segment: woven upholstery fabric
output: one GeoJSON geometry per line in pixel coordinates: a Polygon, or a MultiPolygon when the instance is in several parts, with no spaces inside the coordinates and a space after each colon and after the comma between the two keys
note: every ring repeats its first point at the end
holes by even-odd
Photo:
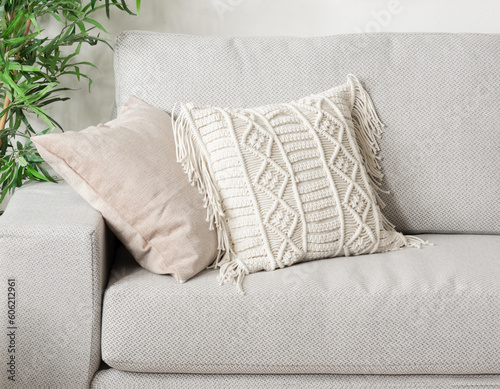
{"type": "Polygon", "coordinates": [[[386,175],[384,187],[393,193],[383,198],[387,205],[383,213],[400,230],[407,233],[429,232],[500,233],[500,173],[497,167],[500,163],[500,116],[498,108],[500,97],[500,68],[497,64],[500,53],[500,36],[477,34],[362,34],[313,38],[271,37],[232,38],[187,36],[142,32],[125,32],[118,37],[115,58],[116,82],[116,98],[119,108],[131,93],[170,112],[176,101],[189,101],[223,107],[253,107],[279,102],[294,101],[314,91],[323,91],[344,82],[346,74],[353,73],[362,81],[376,104],[378,114],[387,127],[381,142],[382,169],[386,175]]]}
{"type": "Polygon", "coordinates": [[[113,368],[127,371],[161,373],[308,374],[500,374],[500,264],[498,260],[500,249],[500,236],[482,235],[423,235],[436,246],[347,258],[341,257],[302,263],[273,272],[254,273],[245,280],[247,295],[242,297],[230,286],[219,287],[213,280],[215,270],[206,270],[184,285],[179,285],[171,278],[153,274],[141,269],[123,249],[119,250],[103,302],[102,347],[103,360],[113,368]]]}
{"type": "Polygon", "coordinates": [[[256,388],[271,388],[338,389],[385,389],[389,388],[398,389],[457,389],[462,388],[491,389],[500,387],[500,376],[490,375],[465,376],[433,375],[408,376],[368,375],[192,375],[170,374],[153,374],[126,372],[112,369],[98,371],[92,382],[91,389],[152,388],[163,388],[196,389],[200,388],[213,389],[256,388]]]}
{"type": "Polygon", "coordinates": [[[375,177],[371,178],[367,171],[377,172],[375,149],[377,135],[382,129],[374,111],[373,104],[357,79],[350,75],[346,84],[288,103],[277,103],[251,109],[227,109],[190,103],[181,105],[181,111],[174,127],[178,158],[190,178],[205,196],[210,219],[217,225],[221,249],[226,250],[226,257],[220,262],[222,282],[231,280],[241,285],[243,276],[262,270],[271,270],[288,266],[300,261],[394,250],[409,243],[388,224],[386,229],[377,203],[375,177]]]}
{"type": "MultiPolygon", "coordinates": [[[[0,278],[3,285],[7,285],[7,278],[16,279],[16,387],[29,388],[41,387],[60,388],[87,388],[100,362],[101,298],[109,270],[108,258],[115,238],[106,230],[103,218],[65,183],[49,183],[29,184],[16,191],[0,221],[0,278]]],[[[0,294],[1,316],[7,320],[7,290],[0,294]]],[[[12,387],[7,377],[7,370],[3,365],[0,374],[0,388],[12,387]]],[[[1,336],[0,344],[6,360],[7,336],[1,336]]]]}

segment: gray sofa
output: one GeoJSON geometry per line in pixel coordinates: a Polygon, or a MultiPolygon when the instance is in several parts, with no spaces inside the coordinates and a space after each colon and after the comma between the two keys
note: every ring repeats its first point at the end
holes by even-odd
{"type": "Polygon", "coordinates": [[[297,265],[277,271],[252,274],[245,279],[246,296],[239,295],[233,286],[217,286],[215,270],[207,270],[181,286],[172,277],[153,274],[141,268],[108,230],[102,216],[83,201],[67,184],[30,184],[16,192],[0,222],[0,266],[3,289],[1,297],[3,332],[7,328],[8,280],[14,280],[15,297],[14,326],[15,364],[6,365],[11,338],[2,335],[0,342],[3,357],[0,378],[0,387],[121,388],[185,387],[190,388],[277,387],[329,388],[417,388],[500,387],[500,36],[473,34],[392,34],[350,35],[314,38],[234,38],[200,37],[128,31],[119,35],[115,57],[117,109],[132,94],[169,112],[176,101],[192,101],[234,107],[292,100],[343,83],[348,72],[356,75],[370,92],[386,129],[381,144],[385,186],[392,193],[384,196],[386,216],[404,233],[418,234],[435,246],[358,257],[326,259],[297,265]],[[15,382],[9,380],[14,365],[15,382]]]}

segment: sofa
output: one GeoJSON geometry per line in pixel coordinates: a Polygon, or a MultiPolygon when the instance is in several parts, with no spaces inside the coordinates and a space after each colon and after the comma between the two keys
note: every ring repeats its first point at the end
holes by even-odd
{"type": "Polygon", "coordinates": [[[234,287],[217,285],[216,270],[208,269],[181,285],[170,276],[151,273],[139,266],[106,225],[105,220],[66,183],[30,183],[16,191],[0,221],[0,265],[3,290],[0,294],[3,327],[0,387],[95,388],[245,388],[249,387],[356,388],[500,388],[500,35],[396,33],[360,34],[310,38],[282,37],[223,38],[127,31],[118,35],[115,52],[116,105],[118,109],[131,94],[170,113],[176,101],[195,101],[227,107],[251,106],[291,100],[341,84],[348,73],[356,74],[370,93],[386,129],[380,142],[386,206],[382,212],[400,231],[420,237],[433,245],[384,253],[316,260],[273,271],[250,274],[245,280],[245,295],[238,294],[234,287]]]}

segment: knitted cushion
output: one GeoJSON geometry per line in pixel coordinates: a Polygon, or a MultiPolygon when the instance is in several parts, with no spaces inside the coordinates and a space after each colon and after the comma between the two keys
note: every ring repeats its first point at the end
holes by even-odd
{"type": "Polygon", "coordinates": [[[221,267],[220,282],[231,280],[241,288],[242,279],[248,273],[285,267],[300,261],[343,255],[354,255],[392,250],[407,245],[420,245],[420,240],[398,234],[384,218],[377,204],[381,205],[376,191],[382,177],[376,156],[378,150],[377,138],[381,133],[382,127],[369,97],[355,77],[348,75],[348,82],[340,87],[287,104],[276,104],[250,109],[224,109],[190,103],[183,106],[174,127],[176,135],[177,156],[192,182],[197,184],[204,195],[210,221],[217,225],[220,249],[225,251],[225,256],[215,264],[221,267]]]}

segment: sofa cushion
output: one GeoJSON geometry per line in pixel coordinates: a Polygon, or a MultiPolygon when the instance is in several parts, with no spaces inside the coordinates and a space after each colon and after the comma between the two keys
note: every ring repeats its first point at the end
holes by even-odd
{"type": "Polygon", "coordinates": [[[250,275],[246,281],[247,296],[240,295],[230,286],[220,287],[214,283],[215,270],[205,270],[186,284],[178,285],[173,278],[150,273],[138,266],[124,249],[119,250],[103,302],[102,348],[103,360],[116,369],[140,372],[165,373],[324,374],[500,374],[500,236],[476,235],[421,235],[423,239],[431,241],[436,245],[416,249],[347,258],[341,257],[300,264],[273,272],[261,272],[250,275]]]}
{"type": "Polygon", "coordinates": [[[500,375],[360,375],[252,375],[180,374],[153,374],[126,372],[112,369],[98,371],[92,382],[91,389],[153,388],[212,389],[236,389],[261,388],[284,389],[296,388],[305,389],[462,389],[466,388],[483,389],[492,389],[500,387],[500,375]]]}
{"type": "Polygon", "coordinates": [[[249,37],[245,38],[207,37],[141,32],[125,32],[118,37],[115,62],[117,103],[120,108],[129,95],[133,94],[170,112],[176,101],[190,101],[224,107],[251,107],[298,99],[314,91],[322,91],[342,83],[346,74],[353,73],[363,82],[377,106],[377,112],[387,127],[380,143],[385,187],[393,193],[382,198],[387,204],[384,214],[400,231],[408,233],[500,233],[500,171],[497,167],[500,163],[500,65],[500,35],[472,34],[359,34],[309,38],[287,37],[249,37]]]}
{"type": "Polygon", "coordinates": [[[36,136],[32,139],[40,154],[85,200],[102,214],[113,232],[127,247],[141,265],[150,271],[160,274],[171,274],[180,282],[184,282],[211,264],[217,256],[217,239],[215,231],[211,231],[207,222],[203,201],[196,188],[192,187],[185,178],[182,167],[176,163],[174,140],[171,124],[171,117],[163,111],[144,102],[131,95],[117,118],[109,122],[90,127],[80,132],[70,131],[36,136]]]}

